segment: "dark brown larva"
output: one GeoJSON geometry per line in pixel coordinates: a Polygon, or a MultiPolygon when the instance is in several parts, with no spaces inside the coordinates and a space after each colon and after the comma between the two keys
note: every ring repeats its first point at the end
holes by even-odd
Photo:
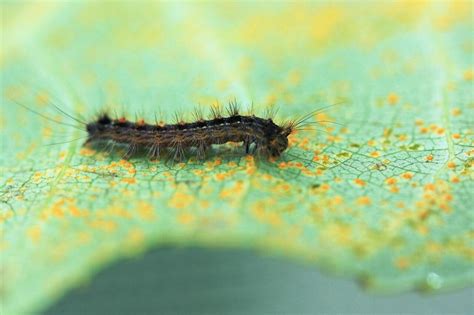
{"type": "Polygon", "coordinates": [[[159,158],[163,153],[169,156],[174,160],[180,160],[184,159],[186,151],[194,152],[198,158],[204,158],[208,150],[213,144],[218,145],[230,142],[242,142],[245,148],[245,152],[274,158],[279,157],[288,146],[288,135],[295,129],[295,124],[290,122],[280,126],[274,123],[271,118],[260,118],[252,115],[248,116],[240,115],[235,104],[231,102],[227,109],[228,117],[221,117],[220,111],[213,107],[212,114],[212,119],[205,120],[198,112],[195,122],[188,123],[180,122],[175,124],[159,125],[149,125],[142,120],[135,122],[130,122],[124,118],[112,119],[106,114],[101,114],[98,119],[86,125],[88,137],[85,145],[108,144],[96,147],[105,148],[116,146],[126,147],[125,158],[129,158],[141,151],[145,151],[151,159],[159,158]],[[252,152],[250,148],[253,143],[252,152]]]}

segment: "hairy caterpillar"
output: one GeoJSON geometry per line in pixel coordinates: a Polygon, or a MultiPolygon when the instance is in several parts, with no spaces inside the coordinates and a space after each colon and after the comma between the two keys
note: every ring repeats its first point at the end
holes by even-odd
{"type": "MultiPolygon", "coordinates": [[[[289,120],[279,125],[273,121],[274,112],[270,110],[265,118],[258,117],[253,114],[246,115],[240,114],[236,101],[231,101],[226,108],[226,115],[224,116],[220,107],[216,106],[212,107],[210,117],[206,120],[201,110],[196,109],[193,114],[195,121],[191,122],[185,122],[177,115],[175,124],[165,124],[161,123],[149,124],[142,119],[132,122],[123,117],[112,118],[108,113],[100,113],[97,118],[90,122],[72,116],[54,104],[54,107],[60,112],[80,124],[80,129],[87,132],[87,139],[83,145],[98,150],[111,152],[118,148],[124,149],[123,158],[127,159],[144,153],[151,159],[157,159],[165,156],[175,161],[182,161],[188,153],[195,154],[198,159],[204,159],[212,145],[219,145],[231,142],[243,143],[246,154],[252,154],[269,158],[278,158],[288,147],[288,137],[293,131],[301,129],[316,122],[307,122],[314,115],[327,107],[310,112],[295,120],[289,120]]],[[[49,120],[77,128],[77,126],[56,121],[21,104],[16,103],[49,120]]]]}

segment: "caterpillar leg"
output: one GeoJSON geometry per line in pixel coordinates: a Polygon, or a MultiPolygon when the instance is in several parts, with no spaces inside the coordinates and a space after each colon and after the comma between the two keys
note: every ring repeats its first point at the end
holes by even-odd
{"type": "Polygon", "coordinates": [[[177,145],[173,147],[172,152],[172,160],[175,161],[183,161],[185,157],[185,153],[184,149],[181,145],[177,145]]]}
{"type": "Polygon", "coordinates": [[[148,157],[153,160],[158,159],[159,159],[160,155],[160,149],[159,145],[155,144],[153,144],[149,149],[147,153],[148,157]]]}
{"type": "Polygon", "coordinates": [[[129,144],[125,153],[122,157],[122,159],[127,160],[134,156],[137,150],[137,146],[136,145],[130,144],[130,146],[129,144]]]}
{"type": "Polygon", "coordinates": [[[210,148],[210,145],[209,145],[202,141],[197,144],[196,149],[197,158],[200,160],[204,160],[206,158],[206,154],[210,148]]]}

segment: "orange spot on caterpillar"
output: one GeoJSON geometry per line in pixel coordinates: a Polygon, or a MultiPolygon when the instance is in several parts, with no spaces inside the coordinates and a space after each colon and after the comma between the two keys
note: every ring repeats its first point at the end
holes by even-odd
{"type": "Polygon", "coordinates": [[[117,119],[117,122],[120,123],[126,123],[127,121],[125,117],[119,117],[121,118],[117,119]]]}
{"type": "Polygon", "coordinates": [[[429,154],[431,155],[426,156],[425,158],[426,162],[430,162],[433,161],[434,158],[433,155],[429,154]]]}
{"type": "Polygon", "coordinates": [[[437,134],[439,135],[443,135],[445,133],[445,129],[443,128],[438,128],[436,131],[437,134]]]}
{"type": "Polygon", "coordinates": [[[452,161],[451,161],[447,163],[447,167],[451,169],[454,169],[456,167],[456,163],[452,161]]]}
{"type": "Polygon", "coordinates": [[[354,181],[354,183],[362,187],[366,185],[366,182],[363,180],[359,178],[356,178],[354,181]]]}
{"type": "Polygon", "coordinates": [[[139,119],[141,120],[136,121],[136,125],[139,126],[144,126],[145,124],[145,120],[143,119],[139,119]]]}
{"type": "Polygon", "coordinates": [[[409,172],[405,172],[407,173],[404,173],[400,176],[403,178],[407,180],[409,180],[413,178],[413,174],[409,172]]]}
{"type": "Polygon", "coordinates": [[[398,103],[399,99],[399,97],[396,93],[392,92],[387,96],[387,101],[390,105],[394,105],[398,103]]]}
{"type": "Polygon", "coordinates": [[[397,180],[395,178],[391,177],[391,178],[386,179],[385,183],[388,185],[393,185],[397,183],[397,180]]]}
{"type": "Polygon", "coordinates": [[[456,133],[454,134],[452,134],[452,138],[455,139],[460,139],[461,138],[460,134],[456,133]]]}

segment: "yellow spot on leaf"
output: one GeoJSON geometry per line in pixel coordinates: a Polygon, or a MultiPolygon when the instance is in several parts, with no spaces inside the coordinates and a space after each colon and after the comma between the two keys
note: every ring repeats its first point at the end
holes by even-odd
{"type": "Polygon", "coordinates": [[[121,181],[128,184],[136,184],[136,182],[137,182],[135,178],[131,177],[133,178],[122,178],[121,181]]]}
{"type": "Polygon", "coordinates": [[[168,204],[169,204],[170,207],[178,209],[183,209],[189,207],[194,201],[194,196],[180,191],[177,191],[171,198],[168,204]]]}
{"type": "Polygon", "coordinates": [[[406,257],[400,257],[395,261],[395,265],[398,269],[402,269],[403,270],[408,268],[410,264],[408,258],[406,257]]]}
{"type": "Polygon", "coordinates": [[[471,81],[473,80],[474,76],[474,70],[470,69],[468,70],[466,70],[463,75],[464,80],[471,81]]]}
{"type": "Polygon", "coordinates": [[[83,147],[79,152],[80,155],[88,157],[92,156],[96,153],[95,151],[85,147],[83,147]]]}
{"type": "Polygon", "coordinates": [[[357,203],[360,205],[369,205],[371,204],[371,200],[370,197],[366,196],[362,196],[357,199],[357,203]]]}
{"type": "Polygon", "coordinates": [[[380,156],[380,153],[378,151],[374,151],[370,153],[370,156],[376,158],[380,156]]]}
{"type": "Polygon", "coordinates": [[[88,223],[93,228],[104,231],[105,232],[113,232],[117,227],[117,223],[113,221],[109,220],[95,220],[88,223]]]}
{"type": "Polygon", "coordinates": [[[328,191],[330,189],[330,185],[326,183],[323,184],[318,188],[322,191],[328,191]]]}
{"type": "Polygon", "coordinates": [[[183,213],[178,216],[178,221],[182,224],[188,224],[192,223],[195,219],[195,216],[193,214],[187,213],[183,213]]]}
{"type": "Polygon", "coordinates": [[[387,101],[390,105],[394,105],[398,103],[399,99],[399,97],[396,93],[392,92],[387,96],[387,101]]]}
{"type": "Polygon", "coordinates": [[[457,116],[461,115],[462,112],[460,108],[453,108],[451,112],[451,113],[453,116],[457,116]]]}
{"type": "Polygon", "coordinates": [[[30,239],[34,242],[38,242],[40,240],[41,236],[41,232],[42,232],[40,227],[39,226],[35,226],[33,227],[32,227],[27,230],[27,234],[30,239]]]}
{"type": "Polygon", "coordinates": [[[215,175],[215,176],[218,181],[222,181],[226,179],[227,177],[228,176],[224,173],[219,173],[215,175]]]}

